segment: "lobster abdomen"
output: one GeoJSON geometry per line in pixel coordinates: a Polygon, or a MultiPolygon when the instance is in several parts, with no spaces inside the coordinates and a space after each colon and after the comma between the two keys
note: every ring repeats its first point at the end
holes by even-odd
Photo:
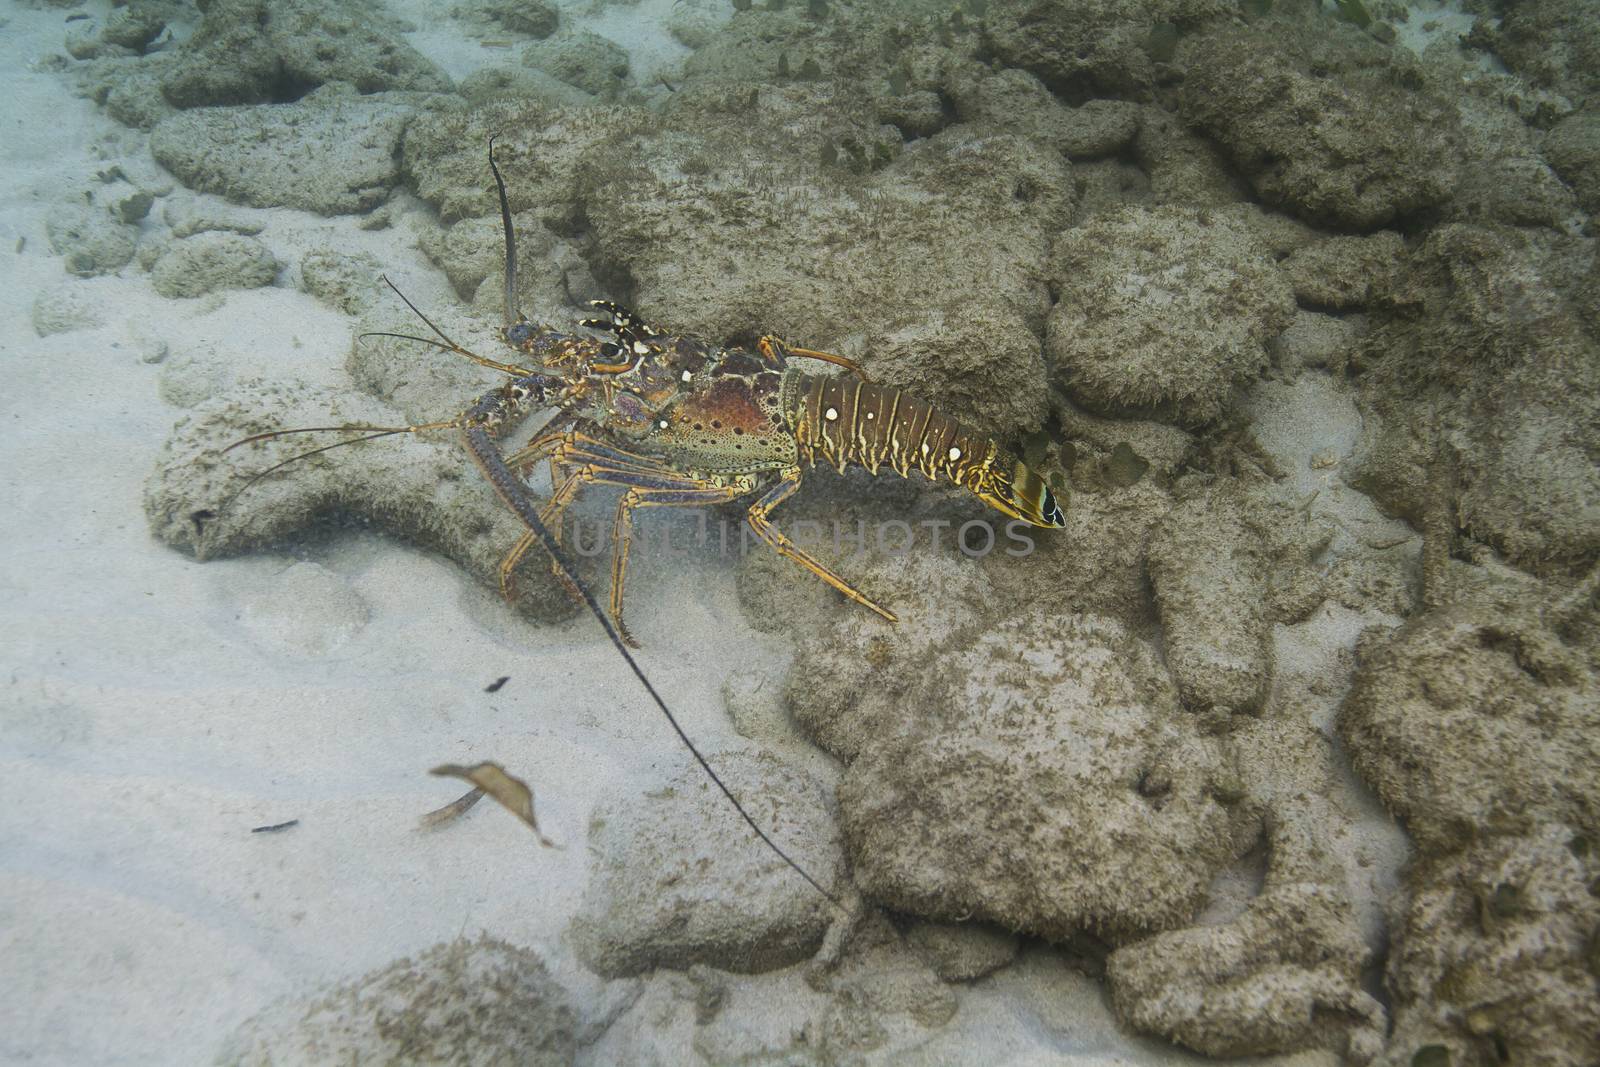
{"type": "Polygon", "coordinates": [[[803,458],[814,464],[820,455],[842,472],[849,463],[859,464],[875,475],[884,465],[906,478],[914,468],[931,479],[944,478],[973,492],[996,510],[1037,526],[1056,528],[1065,525],[1061,510],[1045,481],[989,435],[979,433],[899,389],[846,375],[815,376],[791,369],[784,373],[780,394],[782,410],[803,458]]]}

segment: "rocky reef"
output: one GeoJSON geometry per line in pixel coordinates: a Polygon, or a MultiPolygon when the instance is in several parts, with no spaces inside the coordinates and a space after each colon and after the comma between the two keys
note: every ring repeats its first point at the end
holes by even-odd
{"type": "Polygon", "coordinates": [[[218,1063],[247,1065],[380,1059],[421,1063],[514,1063],[548,1067],[571,1063],[577,1044],[577,1020],[565,994],[536,953],[485,937],[437,945],[363,976],[300,999],[286,999],[241,1026],[218,1055],[218,1063]]]}
{"type": "MultiPolygon", "coordinates": [[[[1600,185],[1599,21],[1588,0],[1529,0],[1452,34],[1404,5],[1141,0],[966,0],[958,4],[687,0],[670,14],[681,55],[651,77],[569,5],[479,5],[456,12],[464,33],[510,34],[514,52],[457,82],[368,4],[241,0],[187,6],[135,0],[74,30],[63,65],[162,169],[110,174],[56,206],[48,237],[69,278],[33,308],[41,337],[94,324],[94,283],[146,274],[152,297],[185,307],[259,285],[295,286],[349,318],[348,391],[181,356],[163,365],[161,396],[184,411],[144,496],[152,534],[199,559],[262,550],[308,530],[365,522],[447,556],[485,584],[521,531],[443,433],[314,456],[248,480],[292,454],[283,440],[224,452],[231,442],[287,426],[400,427],[450,417],[495,382],[477,368],[418,363],[425,344],[359,335],[425,329],[378,295],[377,261],[344,247],[284,247],[271,232],[278,209],[404,228],[470,309],[428,310],[451,338],[494,357],[501,288],[498,208],[484,150],[493,135],[519,235],[520,309],[574,331],[585,300],[614,296],[660,326],[735,344],[765,331],[847,357],[1012,447],[1062,498],[1065,527],[1014,533],[976,501],[920,483],[818,471],[778,518],[863,533],[819,555],[901,619],[892,627],[771,555],[738,563],[738,598],[753,624],[794,649],[791,663],[727,688],[728,715],[751,744],[722,754],[723,772],[842,902],[834,907],[758,849],[701,776],[591,815],[594,872],[567,939],[607,992],[575,1005],[524,948],[454,945],[249,1024],[228,1059],[271,1063],[299,1048],[426,1051],[443,1063],[501,1054],[533,1026],[541,1062],[960,1063],[960,1019],[1036,1032],[1065,1043],[1102,982],[1117,1026],[1213,1057],[1276,1055],[1417,1067],[1600,1063],[1600,910],[1595,894],[1600,838],[1600,276],[1594,216],[1600,185]],[[506,998],[443,990],[465,968],[506,998]],[[891,552],[880,534],[896,522],[915,549],[891,552]],[[982,552],[957,531],[990,523],[982,552]]],[[[540,560],[518,572],[517,606],[548,623],[573,609],[540,560]]]]}

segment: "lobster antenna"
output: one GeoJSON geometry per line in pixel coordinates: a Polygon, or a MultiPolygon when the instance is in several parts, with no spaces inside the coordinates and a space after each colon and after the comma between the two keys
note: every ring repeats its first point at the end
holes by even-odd
{"type": "Polygon", "coordinates": [[[516,377],[526,377],[535,371],[512,364],[507,364],[481,356],[457,345],[447,344],[435,339],[408,334],[386,331],[367,331],[357,335],[360,340],[372,337],[385,337],[412,341],[432,346],[442,351],[464,356],[479,365],[516,377]]]}
{"type": "Polygon", "coordinates": [[[690,753],[755,834],[788,866],[838,909],[846,910],[841,901],[821,884],[770,837],[753,818],[700,752],[634,658],[607,615],[579,578],[575,567],[539,517],[538,508],[521,482],[506,464],[496,445],[481,427],[469,424],[463,428],[467,447],[494,490],[536,536],[558,569],[577,591],[610,640],[690,753]]]}
{"type": "MultiPolygon", "coordinates": [[[[613,624],[579,576],[577,570],[538,515],[539,511],[519,478],[508,468],[500,451],[482,428],[469,424],[463,428],[468,449],[497,494],[536,536],[558,570],[578,593],[611,642],[689,752],[758,838],[813,888],[838,909],[845,910],[840,900],[826,889],[763,830],[704,757],[632,655],[613,624]]],[[[496,184],[506,249],[503,322],[507,330],[522,317],[514,310],[516,275],[515,239],[505,184],[494,158],[494,136],[489,137],[489,164],[496,184]]]]}
{"type": "Polygon", "coordinates": [[[504,235],[505,257],[503,304],[503,325],[507,330],[520,318],[520,314],[514,310],[517,267],[516,263],[515,240],[506,188],[494,158],[494,144],[495,138],[492,134],[488,143],[489,165],[496,184],[504,235]]]}
{"type": "Polygon", "coordinates": [[[536,372],[530,369],[503,363],[483,357],[461,346],[448,336],[411,301],[387,276],[383,275],[382,280],[402,301],[406,306],[432,330],[443,343],[410,335],[377,331],[370,331],[359,336],[387,336],[427,343],[465,357],[478,364],[517,377],[524,377],[536,372]]]}
{"type": "Polygon", "coordinates": [[[365,431],[365,436],[337,442],[297,454],[255,473],[218,506],[217,515],[225,513],[237,498],[262,479],[287,466],[300,460],[339,448],[399,434],[410,433],[423,429],[441,428],[455,424],[451,422],[425,426],[388,428],[357,426],[316,427],[275,431],[253,435],[230,445],[221,452],[226,453],[234,448],[250,443],[298,433],[325,432],[344,432],[365,431]]]}

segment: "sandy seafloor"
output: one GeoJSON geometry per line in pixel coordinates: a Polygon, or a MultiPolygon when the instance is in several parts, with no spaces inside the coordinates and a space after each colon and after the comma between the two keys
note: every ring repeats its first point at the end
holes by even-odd
{"type": "MultiPolygon", "coordinates": [[[[232,1028],[279,996],[374,969],[404,954],[478,930],[539,950],[571,984],[587,980],[559,939],[585,880],[584,820],[595,801],[678,768],[684,756],[591,620],[547,629],[526,624],[444,561],[358,531],[302,550],[345,581],[368,617],[356,628],[316,603],[274,601],[276,581],[297,559],[291,552],[200,565],[151,539],[141,505],[142,485],[178,412],[157,398],[157,366],[140,362],[130,339],[152,335],[175,347],[212,346],[238,362],[342,389],[350,321],[302,292],[276,287],[234,293],[205,313],[153,297],[142,275],[89,282],[107,325],[40,340],[29,324],[34,297],[66,277],[43,236],[43,218],[53,188],[82,181],[140,143],[54,75],[29,68],[61,45],[63,11],[6,5],[3,159],[4,445],[4,726],[0,736],[0,976],[0,1061],[50,1064],[206,1062],[232,1028]],[[564,850],[539,850],[522,826],[487,809],[449,833],[419,833],[417,816],[460,795],[457,785],[426,776],[429,766],[499,757],[536,784],[540,817],[564,850]],[[251,827],[299,819],[292,832],[251,835],[251,827]],[[494,696],[482,690],[501,675],[512,679],[494,696]]],[[[640,567],[633,586],[633,626],[651,645],[643,661],[698,738],[729,731],[718,695],[726,671],[782,662],[784,649],[745,626],[728,573],[692,564],[678,571],[640,567]]],[[[354,222],[274,209],[269,229],[283,259],[308,241],[373,252],[414,300],[437,304],[454,296],[399,229],[363,234],[354,222]]],[[[449,67],[467,52],[419,33],[415,42],[449,67]]]]}
{"type": "MultiPolygon", "coordinates": [[[[584,826],[597,802],[625,802],[683,769],[688,759],[589,617],[541,627],[520,618],[445,559],[353,527],[274,551],[200,563],[152,539],[142,506],[143,485],[180,410],[160,398],[152,347],[217,353],[242,377],[258,373],[343,391],[351,320],[285,283],[202,301],[162,300],[139,268],[72,283],[101,309],[104,325],[40,338],[29,318],[39,293],[68,279],[44,235],[44,217],[59,193],[120,162],[150,174],[146,136],[116,124],[38,60],[61,49],[64,10],[9,2],[0,7],[4,109],[0,147],[0,463],[5,489],[0,540],[0,1063],[205,1063],[239,1025],[275,1001],[356,977],[435,944],[479,932],[539,952],[586,1021],[603,1015],[610,996],[563,939],[589,874],[584,826]],[[420,831],[417,817],[460,794],[427,767],[495,758],[536,785],[540,822],[562,849],[539,849],[524,827],[487,805],[446,830],[420,831]],[[327,600],[284,592],[285,573],[309,560],[327,600]],[[250,829],[292,820],[298,825],[275,834],[250,829]]],[[[731,674],[783,676],[792,652],[783,640],[748,625],[727,562],[704,552],[668,563],[648,557],[629,572],[629,624],[646,646],[639,660],[706,750],[736,737],[720,693],[731,674]]],[[[1117,1029],[1100,983],[1056,964],[1035,944],[1011,976],[965,989],[949,1061],[1084,1064],[1213,1062],[1117,1029]],[[1054,1000],[1042,1018],[1027,971],[1049,971],[1054,1000]]],[[[1371,531],[1410,534],[1306,462],[1313,452],[1350,450],[1360,421],[1349,399],[1311,387],[1263,390],[1251,400],[1262,444],[1310,491],[1371,531]]],[[[363,231],[358,217],[230,207],[267,224],[261,240],[286,263],[313,246],[370,253],[421,307],[451,304],[456,294],[415,248],[409,227],[363,231]]],[[[1357,909],[1370,936],[1381,940],[1380,898],[1397,880],[1407,841],[1353,779],[1344,783],[1354,838],[1339,846],[1365,856],[1357,909]]],[[[663,33],[637,28],[667,9],[666,0],[579,17],[632,50],[636,82],[686,52],[663,33]]],[[[1315,671],[1353,646],[1362,621],[1332,611],[1279,646],[1279,672],[1315,671]]],[[[405,38],[457,79],[504,56],[451,35],[448,21],[405,38]]],[[[394,12],[422,23],[425,4],[391,3],[394,12]]],[[[1309,1052],[1282,1062],[1335,1063],[1332,1053],[1309,1052]]],[[[649,515],[641,525],[656,532],[680,520],[649,515]]],[[[1220,896],[1251,891],[1220,882],[1220,896]]]]}

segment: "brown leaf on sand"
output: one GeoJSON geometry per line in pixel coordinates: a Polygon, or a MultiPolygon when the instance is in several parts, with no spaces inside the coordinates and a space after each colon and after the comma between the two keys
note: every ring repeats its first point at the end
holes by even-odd
{"type": "Polygon", "coordinates": [[[485,793],[533,829],[543,847],[558,847],[541,832],[536,819],[532,789],[522,780],[508,773],[497,763],[486,761],[471,766],[443,765],[431,769],[429,773],[436,776],[458,778],[474,784],[475,788],[458,800],[423,817],[424,825],[433,827],[465,814],[485,793]]]}
{"type": "Polygon", "coordinates": [[[436,829],[466,814],[484,795],[484,790],[475,787],[453,802],[424,814],[419,820],[424,829],[436,829]]]}

